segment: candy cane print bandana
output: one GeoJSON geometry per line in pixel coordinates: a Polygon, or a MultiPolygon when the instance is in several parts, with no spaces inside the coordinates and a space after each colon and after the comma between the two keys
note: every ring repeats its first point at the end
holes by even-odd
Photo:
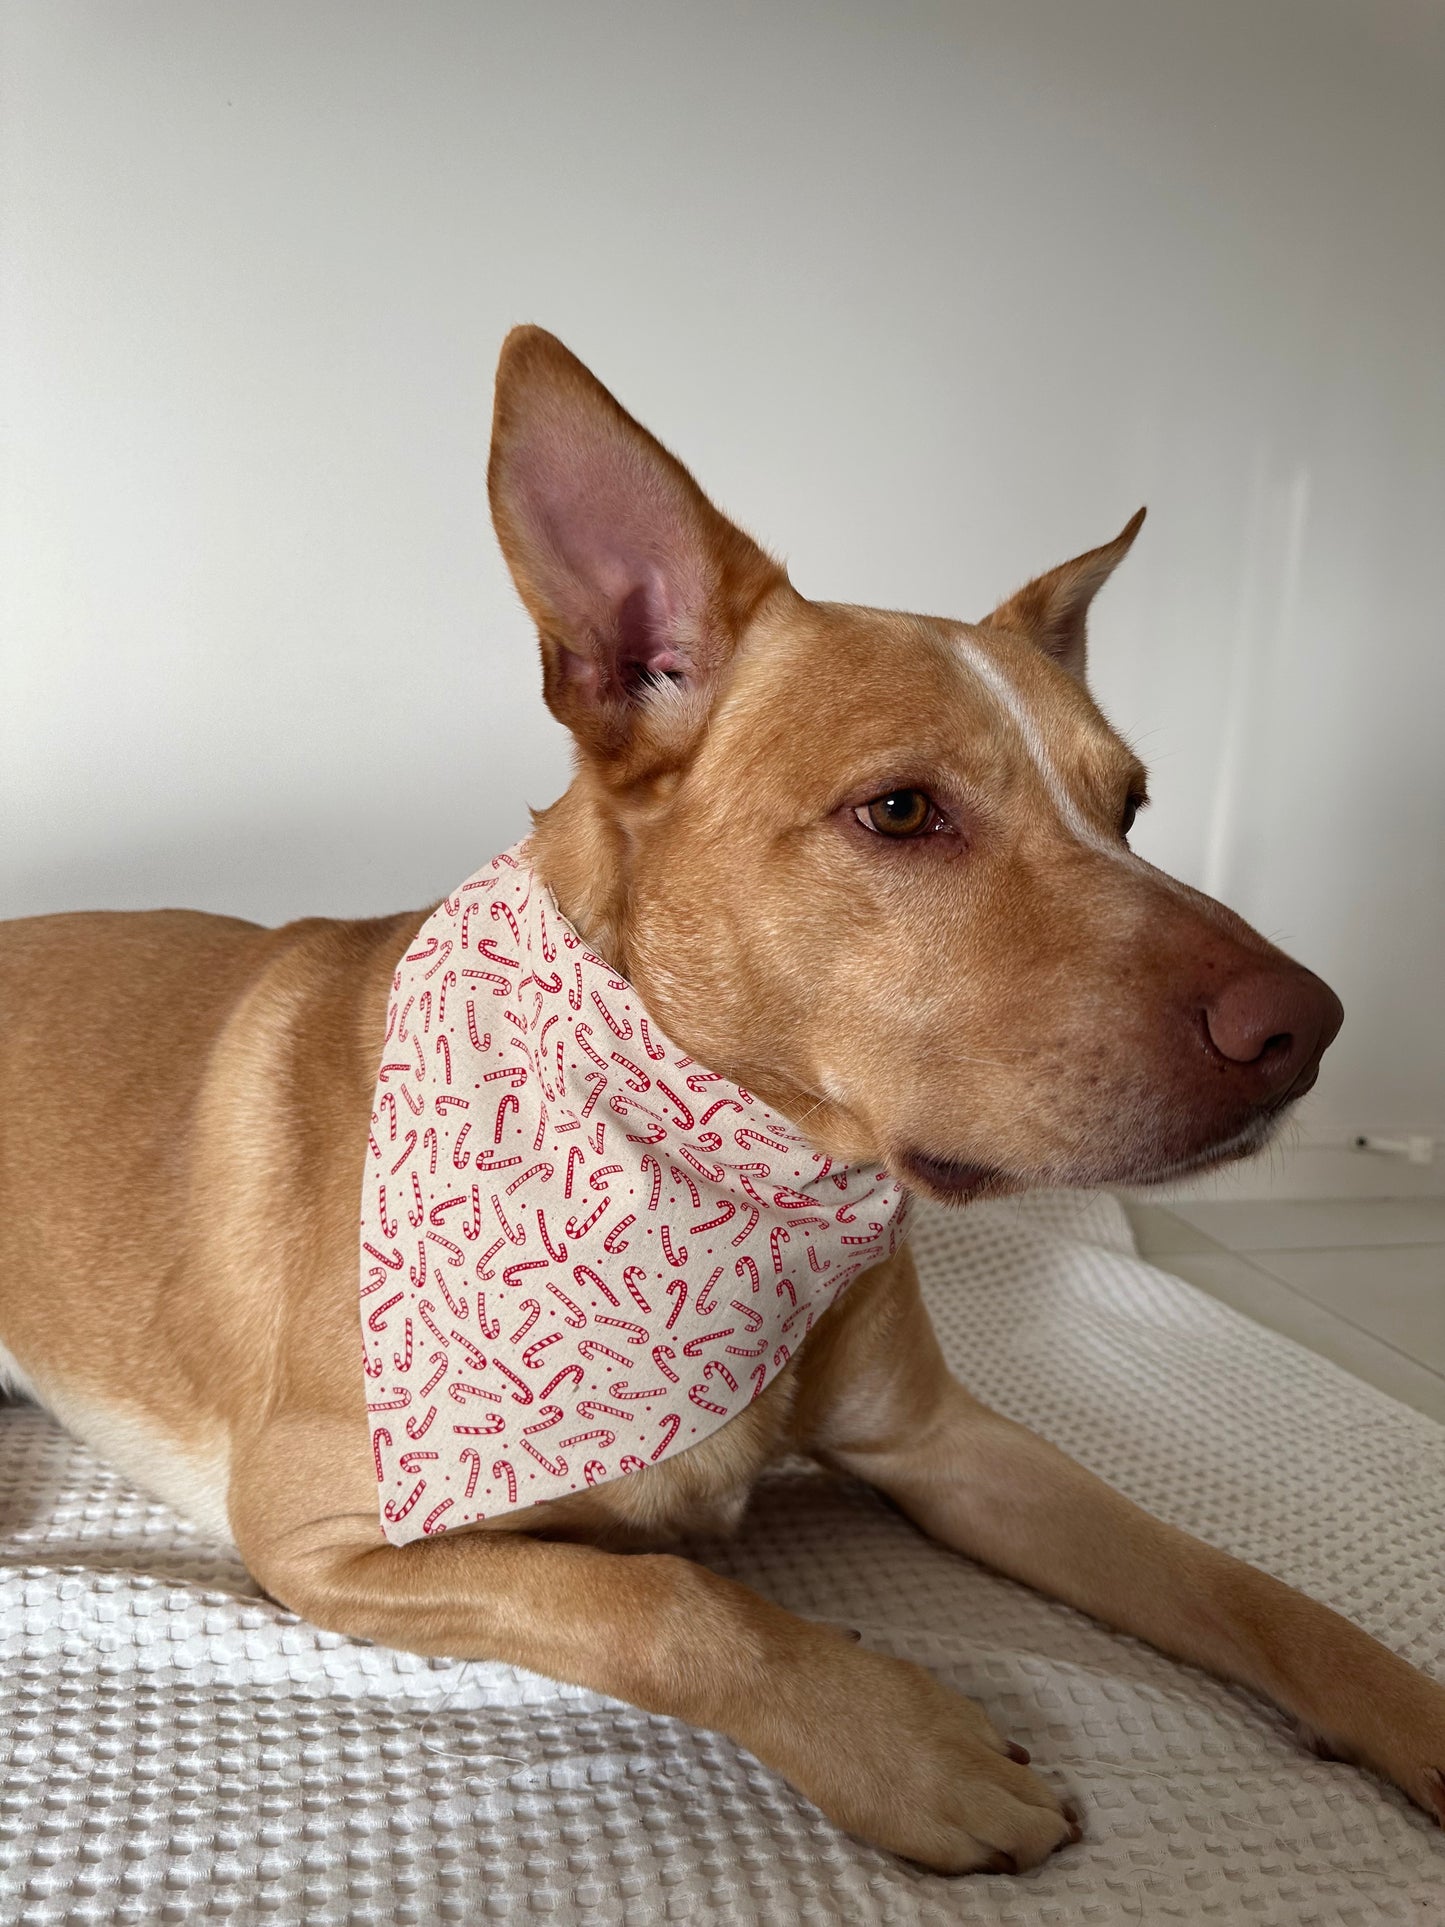
{"type": "Polygon", "coordinates": [[[585,946],[531,866],[525,841],[472,876],[429,917],[394,973],[364,1171],[360,1254],[363,1360],[383,1533],[395,1545],[623,1477],[699,1442],[756,1398],[850,1280],[900,1245],[906,1193],[884,1170],[835,1164],[750,1093],[697,1064],[656,1030],[634,988],[585,946]]]}

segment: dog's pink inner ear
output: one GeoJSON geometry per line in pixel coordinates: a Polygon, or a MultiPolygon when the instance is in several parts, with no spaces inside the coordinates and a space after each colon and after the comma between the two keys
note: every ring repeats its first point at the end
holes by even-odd
{"type": "Polygon", "coordinates": [[[699,689],[717,674],[747,613],[783,572],[710,504],[686,469],[627,413],[563,345],[539,329],[521,329],[507,339],[499,369],[489,484],[494,520],[505,558],[542,639],[546,698],[559,718],[596,749],[620,748],[632,731],[650,686],[664,679],[699,689]]]}
{"type": "Polygon", "coordinates": [[[1087,649],[1086,618],[1093,599],[1128,552],[1147,513],[1141,508],[1112,542],[1085,553],[1034,579],[992,612],[983,625],[1021,632],[1081,683],[1085,678],[1087,649]]]}

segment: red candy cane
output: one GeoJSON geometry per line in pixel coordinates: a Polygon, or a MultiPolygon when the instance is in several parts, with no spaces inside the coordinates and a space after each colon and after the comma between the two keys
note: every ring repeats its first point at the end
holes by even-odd
{"type": "MultiPolygon", "coordinates": [[[[630,1020],[624,1017],[620,1026],[598,992],[594,990],[591,994],[593,1003],[614,1035],[621,1041],[628,1041],[632,1035],[632,1026],[630,1020]]],[[[579,1033],[582,1026],[578,1025],[579,1033]]]]}
{"type": "Polygon", "coordinates": [[[520,1119],[520,1103],[514,1091],[508,1091],[499,1101],[494,1120],[494,1145],[500,1145],[504,1127],[504,1119],[509,1111],[520,1119]]]}
{"type": "Polygon", "coordinates": [[[451,1336],[467,1355],[473,1369],[479,1371],[485,1370],[487,1362],[486,1357],[469,1339],[459,1332],[453,1331],[451,1336]]]}
{"type": "Polygon", "coordinates": [[[667,1100],[673,1108],[674,1116],[673,1121],[680,1130],[691,1130],[694,1126],[693,1113],[683,1100],[659,1077],[656,1081],[656,1088],[667,1100]]]}
{"type": "Polygon", "coordinates": [[[781,1253],[781,1245],[790,1240],[790,1231],[786,1226],[778,1225],[772,1229],[770,1236],[770,1246],[774,1271],[780,1273],[783,1269],[781,1253]]]}
{"type": "Polygon", "coordinates": [[[503,1281],[505,1286],[515,1288],[522,1273],[539,1268],[546,1268],[548,1262],[542,1258],[526,1261],[519,1261],[505,1267],[503,1271],[503,1281]]]}
{"type": "Polygon", "coordinates": [[[609,1397],[625,1400],[644,1400],[665,1395],[666,1388],[662,1386],[638,1389],[627,1389],[625,1381],[618,1379],[609,1388],[609,1397]]]}
{"type": "Polygon", "coordinates": [[[623,1455],[619,1463],[619,1472],[624,1475],[646,1470],[646,1463],[634,1454],[623,1455]]]}
{"type": "Polygon", "coordinates": [[[482,1460],[481,1454],[476,1448],[468,1447],[459,1454],[460,1462],[465,1466],[470,1460],[471,1464],[464,1495],[467,1500],[472,1498],[481,1472],[482,1460]]]}
{"type": "Polygon", "coordinates": [[[421,1389],[421,1396],[428,1397],[446,1374],[450,1358],[446,1352],[435,1352],[429,1356],[428,1362],[434,1369],[431,1377],[421,1389]]]}
{"type": "Polygon", "coordinates": [[[611,1203],[611,1198],[609,1194],[603,1196],[593,1211],[583,1220],[579,1221],[575,1214],[567,1219],[565,1229],[566,1235],[574,1239],[580,1239],[586,1235],[608,1209],[611,1203]]]}
{"type": "Polygon", "coordinates": [[[434,1420],[438,1409],[435,1405],[430,1405],[426,1414],[419,1422],[413,1415],[406,1422],[406,1430],[408,1437],[417,1442],[426,1434],[434,1420]]]}
{"type": "Polygon", "coordinates": [[[608,1357],[625,1369],[631,1369],[633,1360],[617,1352],[601,1341],[593,1338],[581,1340],[577,1348],[580,1356],[593,1363],[599,1355],[608,1357]]]}
{"type": "Polygon", "coordinates": [[[673,1308],[666,1322],[665,1329],[672,1330],[686,1303],[688,1287],[685,1280],[675,1277],[666,1287],[667,1295],[674,1299],[673,1308]]]}
{"type": "Polygon", "coordinates": [[[645,1328],[633,1322],[598,1314],[597,1324],[622,1330],[627,1336],[626,1340],[629,1344],[640,1345],[646,1343],[647,1333],[645,1328]]]}
{"type": "Polygon", "coordinates": [[[653,1174],[648,1207],[649,1213],[656,1213],[659,1202],[663,1175],[661,1163],[656,1157],[649,1153],[640,1160],[640,1167],[644,1175],[650,1166],[653,1174]]]}
{"type": "Polygon", "coordinates": [[[554,1246],[548,1232],[542,1206],[537,1206],[538,1231],[545,1248],[555,1263],[565,1262],[567,1255],[567,1248],[565,1243],[554,1246]]]}
{"type": "Polygon", "coordinates": [[[491,1046],[491,1032],[486,1033],[484,1037],[479,1034],[474,1001],[470,997],[466,1001],[466,1016],[468,1036],[474,1050],[480,1055],[485,1055],[491,1046]]]}
{"type": "Polygon", "coordinates": [[[439,1145],[438,1133],[434,1127],[428,1126],[423,1133],[423,1148],[428,1158],[430,1175],[435,1175],[437,1166],[439,1145]]]}
{"type": "Polygon", "coordinates": [[[504,1249],[506,1242],[505,1238],[496,1240],[476,1261],[476,1268],[479,1278],[489,1282],[496,1274],[494,1270],[488,1268],[493,1258],[504,1249]]]}
{"type": "MultiPolygon", "coordinates": [[[[559,1441],[558,1450],[564,1450],[595,1440],[600,1441],[604,1450],[615,1443],[616,1434],[608,1428],[598,1428],[559,1441]]],[[[596,1480],[589,1479],[588,1484],[596,1483],[596,1480]]]]}
{"type": "Polygon", "coordinates": [[[522,1362],[526,1369],[540,1369],[538,1361],[541,1353],[562,1339],[564,1335],[561,1331],[554,1331],[534,1341],[526,1347],[522,1354],[522,1362]]]}
{"type": "Polygon", "coordinates": [[[488,1413],[484,1424],[454,1424],[452,1428],[453,1434],[471,1436],[492,1436],[503,1431],[506,1426],[506,1421],[502,1413],[488,1413]]]}
{"type": "Polygon", "coordinates": [[[661,1458],[675,1437],[682,1423],[681,1416],[675,1413],[667,1413],[662,1420],[662,1427],[664,1435],[650,1455],[654,1462],[661,1458]]]}
{"type": "Polygon", "coordinates": [[[730,1301],[730,1308],[734,1309],[744,1320],[750,1333],[755,1333],[761,1328],[763,1320],[760,1313],[736,1298],[730,1301]]]}
{"type": "Polygon", "coordinates": [[[658,1370],[673,1383],[680,1383],[678,1375],[670,1369],[669,1361],[676,1359],[676,1353],[671,1346],[664,1344],[656,1344],[652,1349],[651,1357],[658,1370]]]}
{"type": "Polygon", "coordinates": [[[394,1240],[397,1230],[397,1221],[390,1218],[387,1205],[386,1188],[384,1184],[379,1187],[379,1205],[381,1226],[385,1236],[394,1240]]]}
{"type": "Polygon", "coordinates": [[[739,1278],[748,1277],[751,1290],[755,1295],[760,1290],[760,1278],[757,1265],[750,1255],[745,1254],[735,1261],[735,1273],[739,1278]]]}
{"type": "Polygon", "coordinates": [[[512,1384],[514,1388],[513,1395],[514,1401],[527,1406],[533,1402],[533,1392],[511,1369],[499,1359],[494,1358],[492,1362],[494,1369],[501,1372],[512,1384]]]}
{"type": "Polygon", "coordinates": [[[573,1267],[574,1281],[580,1290],[584,1287],[584,1280],[599,1290],[614,1308],[620,1308],[620,1302],[598,1273],[588,1266],[578,1264],[573,1267]]]}
{"type": "Polygon", "coordinates": [[[715,1376],[721,1378],[731,1392],[735,1393],[739,1390],[737,1380],[729,1369],[720,1360],[712,1359],[705,1364],[703,1374],[704,1382],[715,1376]]]}
{"type": "Polygon", "coordinates": [[[705,1384],[700,1383],[689,1386],[688,1397],[698,1408],[720,1416],[727,1416],[727,1408],[710,1399],[705,1395],[707,1388],[705,1384]]]}
{"type": "Polygon", "coordinates": [[[643,1044],[649,1058],[653,1061],[658,1061],[666,1057],[666,1051],[662,1046],[655,1044],[651,1036],[646,1018],[640,1018],[639,1023],[639,1028],[643,1044]]]}
{"type": "Polygon", "coordinates": [[[413,1320],[408,1316],[404,1321],[403,1352],[393,1354],[393,1362],[396,1370],[404,1375],[410,1371],[413,1353],[413,1320]]]}
{"type": "Polygon", "coordinates": [[[541,1307],[539,1301],[529,1297],[521,1301],[520,1309],[524,1315],[522,1321],[514,1332],[509,1335],[508,1343],[515,1346],[523,1339],[540,1317],[541,1307]]]}
{"type": "Polygon", "coordinates": [[[665,1222],[660,1228],[660,1239],[668,1264],[679,1269],[687,1263],[688,1249],[685,1245],[676,1251],[672,1248],[670,1227],[665,1222]]]}
{"type": "Polygon", "coordinates": [[[553,1174],[553,1167],[549,1162],[543,1161],[534,1165],[510,1181],[505,1188],[506,1194],[509,1198],[521,1187],[536,1178],[541,1177],[544,1182],[550,1181],[553,1174]]]}
{"type": "Polygon", "coordinates": [[[389,1448],[393,1442],[391,1432],[384,1427],[377,1427],[372,1435],[373,1451],[378,1484],[384,1483],[385,1475],[382,1463],[381,1446],[383,1439],[389,1448]]]}
{"type": "Polygon", "coordinates": [[[567,1461],[559,1456],[555,1463],[528,1440],[524,1438],[520,1442],[523,1450],[527,1452],[535,1459],[554,1477],[562,1477],[567,1474],[567,1461]]]}
{"type": "Polygon", "coordinates": [[[414,1228],[421,1227],[425,1214],[425,1207],[417,1172],[414,1168],[410,1175],[413,1194],[413,1203],[408,1212],[408,1222],[414,1228]]]}
{"type": "Polygon", "coordinates": [[[428,1450],[424,1451],[408,1451],[400,1454],[399,1463],[401,1470],[408,1475],[414,1476],[418,1473],[423,1462],[436,1461],[440,1455],[435,1451],[428,1450]]]}
{"type": "Polygon", "coordinates": [[[452,1148],[452,1160],[454,1168],[459,1171],[464,1170],[467,1166],[470,1154],[465,1151],[466,1141],[472,1127],[470,1121],[466,1121],[461,1126],[452,1148]]]}
{"type": "Polygon", "coordinates": [[[628,1248],[628,1241],[620,1235],[636,1222],[634,1214],[629,1214],[617,1223],[603,1240],[603,1249],[613,1256],[628,1248]]]}
{"type": "Polygon", "coordinates": [[[523,1434],[530,1436],[549,1429],[562,1422],[564,1415],[561,1407],[547,1404],[540,1407],[540,1415],[538,1419],[523,1427],[523,1434]]]}
{"type": "Polygon", "coordinates": [[[571,1380],[575,1389],[580,1389],[584,1382],[585,1374],[579,1365],[573,1363],[561,1369],[548,1383],[538,1395],[543,1399],[548,1398],[557,1387],[566,1381],[571,1380]]]}
{"type": "Polygon", "coordinates": [[[641,1067],[622,1053],[614,1051],[610,1054],[612,1062],[622,1068],[625,1074],[624,1081],[628,1088],[639,1094],[651,1089],[651,1078],[641,1067]]]}
{"type": "Polygon", "coordinates": [[[500,1226],[508,1240],[515,1245],[523,1244],[526,1240],[525,1223],[520,1223],[514,1227],[506,1217],[498,1194],[492,1194],[490,1200],[500,1226]]]}
{"type": "Polygon", "coordinates": [[[370,1412],[404,1409],[411,1404],[411,1392],[404,1387],[392,1387],[393,1395],[389,1400],[368,1402],[367,1409],[370,1412]]]}
{"type": "Polygon", "coordinates": [[[463,1227],[463,1235],[470,1241],[477,1241],[481,1234],[480,1186],[473,1184],[470,1193],[470,1208],[468,1220],[463,1227]]]}
{"type": "Polygon", "coordinates": [[[576,1409],[578,1416],[587,1419],[603,1414],[631,1422],[635,1415],[597,1400],[586,1399],[579,1402],[576,1409]]]}
{"type": "Polygon", "coordinates": [[[690,1227],[691,1235],[698,1235],[724,1226],[736,1215],[737,1206],[729,1200],[719,1200],[720,1207],[718,1215],[690,1227]]]}
{"type": "Polygon", "coordinates": [[[690,1175],[674,1164],[669,1162],[669,1172],[674,1181],[685,1186],[689,1193],[694,1210],[699,1210],[703,1208],[701,1195],[696,1184],[690,1175]]]}
{"type": "Polygon", "coordinates": [[[734,1335],[735,1328],[729,1328],[697,1336],[687,1341],[683,1347],[684,1356],[695,1359],[700,1356],[703,1348],[712,1343],[734,1335]]]}
{"type": "Polygon", "coordinates": [[[394,1500],[388,1500],[383,1508],[386,1519],[393,1523],[398,1523],[408,1515],[426,1489],[426,1479],[421,1479],[405,1502],[398,1507],[394,1500]]]}
{"type": "Polygon", "coordinates": [[[494,1463],[491,1474],[493,1479],[505,1477],[508,1493],[508,1506],[514,1508],[517,1503],[517,1481],[515,1472],[510,1462],[503,1460],[494,1463]]]}
{"type": "Polygon", "coordinates": [[[755,1205],[750,1204],[742,1207],[750,1213],[750,1222],[732,1238],[731,1242],[735,1248],[744,1243],[755,1229],[760,1219],[760,1212],[755,1205]]]}
{"type": "Polygon", "coordinates": [[[431,1301],[423,1299],[418,1301],[417,1310],[422,1321],[435,1338],[444,1346],[449,1344],[448,1334],[438,1324],[435,1317],[436,1307],[431,1301]]]}
{"type": "Polygon", "coordinates": [[[584,1476],[589,1487],[593,1486],[605,1480],[606,1476],[606,1468],[603,1462],[596,1460],[589,1460],[584,1467],[584,1476]]]}
{"type": "Polygon", "coordinates": [[[463,1381],[455,1381],[448,1386],[448,1394],[457,1404],[463,1404],[468,1397],[474,1397],[501,1404],[501,1396],[485,1388],[463,1381]]]}
{"type": "Polygon", "coordinates": [[[493,1343],[500,1335],[500,1320],[488,1320],[486,1313],[485,1292],[479,1291],[477,1295],[476,1308],[476,1317],[482,1336],[493,1343]]]}
{"type": "Polygon", "coordinates": [[[402,1301],[405,1294],[398,1291],[395,1295],[373,1310],[367,1320],[368,1326],[373,1334],[381,1335],[383,1321],[387,1312],[394,1306],[402,1301]]]}
{"type": "Polygon", "coordinates": [[[419,1136],[415,1130],[409,1129],[406,1134],[404,1142],[404,1148],[401,1154],[390,1168],[390,1175],[396,1176],[402,1167],[415,1152],[419,1136]]]}
{"type": "Polygon", "coordinates": [[[569,1148],[567,1155],[564,1191],[564,1198],[570,1199],[572,1195],[574,1169],[578,1166],[585,1166],[585,1155],[579,1146],[574,1145],[569,1148]]]}
{"type": "Polygon", "coordinates": [[[639,1288],[639,1282],[647,1277],[647,1272],[643,1267],[634,1265],[625,1268],[623,1275],[624,1285],[639,1308],[647,1315],[651,1315],[651,1306],[639,1288]]]}
{"type": "Polygon", "coordinates": [[[572,1329],[581,1329],[587,1322],[587,1314],[554,1282],[546,1280],[543,1287],[557,1298],[566,1309],[565,1323],[572,1329]]]}
{"type": "Polygon", "coordinates": [[[765,1364],[760,1364],[753,1369],[753,1390],[750,1398],[755,1399],[761,1394],[767,1381],[767,1368],[765,1364]]]}
{"type": "Polygon", "coordinates": [[[723,1266],[716,1267],[698,1294],[694,1307],[700,1317],[710,1317],[717,1306],[717,1301],[711,1295],[713,1288],[722,1276],[723,1266]]]}
{"type": "MultiPolygon", "coordinates": [[[[726,1109],[730,1109],[741,1115],[745,1115],[743,1104],[732,1098],[727,1097],[716,1100],[701,1117],[698,1122],[698,1129],[706,1128],[716,1114],[726,1109]]],[[[693,1087],[693,1079],[689,1077],[688,1082],[690,1091],[693,1087]]]]}
{"type": "Polygon", "coordinates": [[[786,1154],[789,1147],[784,1143],[750,1127],[734,1132],[734,1141],[739,1149],[746,1149],[750,1143],[767,1147],[781,1154],[786,1154]]]}

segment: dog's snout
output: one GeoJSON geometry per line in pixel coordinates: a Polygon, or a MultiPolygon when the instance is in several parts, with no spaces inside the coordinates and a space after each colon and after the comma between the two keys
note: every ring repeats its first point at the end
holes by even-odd
{"type": "Polygon", "coordinates": [[[1290,1093],[1316,1070],[1321,1056],[1338,1031],[1344,1017],[1341,1004],[1329,987],[1309,971],[1257,969],[1230,980],[1204,1009],[1204,1027],[1209,1044],[1219,1057],[1252,1073],[1265,1100],[1290,1093]]]}

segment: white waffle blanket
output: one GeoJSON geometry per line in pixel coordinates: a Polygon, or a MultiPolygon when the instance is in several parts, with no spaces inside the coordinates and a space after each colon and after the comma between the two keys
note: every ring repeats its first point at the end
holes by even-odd
{"type": "MultiPolygon", "coordinates": [[[[803,1471],[784,1472],[762,1487],[738,1541],[693,1552],[803,1614],[847,1624],[978,1698],[1082,1808],[1087,1839],[1027,1877],[945,1880],[842,1836],[775,1776],[724,1740],[499,1666],[422,1661],[317,1632],[258,1596],[234,1556],[123,1483],[31,1408],[0,1408],[0,1922],[225,1920],[233,1923],[972,1922],[1024,1927],[1201,1922],[1289,1927],[1445,1922],[1445,1839],[1393,1789],[1302,1753],[1276,1713],[930,1544],[870,1492],[803,1471]]],[[[1417,1662],[1445,1676],[1445,1431],[1139,1261],[1115,1201],[1058,1197],[918,1218],[915,1234],[931,1304],[947,1348],[967,1382],[1161,1514],[1328,1600],[1417,1662]]]]}

